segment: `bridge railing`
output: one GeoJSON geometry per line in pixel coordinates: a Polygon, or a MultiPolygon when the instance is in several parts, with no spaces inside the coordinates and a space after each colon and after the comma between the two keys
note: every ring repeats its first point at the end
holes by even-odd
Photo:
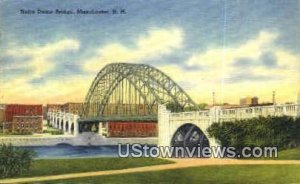
{"type": "Polygon", "coordinates": [[[280,105],[265,106],[261,106],[242,108],[226,109],[222,109],[220,114],[220,118],[227,119],[233,118],[236,119],[244,119],[257,117],[262,116],[266,117],[267,116],[290,116],[294,117],[299,116],[300,105],[298,104],[282,104],[280,105]]]}
{"type": "Polygon", "coordinates": [[[211,117],[210,115],[210,111],[209,110],[205,110],[203,111],[195,111],[189,112],[175,113],[171,113],[170,116],[170,121],[191,121],[195,119],[199,119],[198,120],[205,123],[210,121],[211,117]]]}
{"type": "Polygon", "coordinates": [[[79,116],[75,114],[63,112],[61,111],[58,112],[50,111],[47,113],[47,117],[49,122],[52,127],[62,130],[67,133],[77,135],[78,133],[78,122],[79,116]]]}
{"type": "Polygon", "coordinates": [[[197,111],[188,112],[174,113],[170,113],[170,120],[183,121],[187,121],[193,119],[198,119],[205,121],[209,119],[214,122],[215,121],[219,122],[230,121],[253,118],[261,116],[265,117],[270,116],[290,116],[295,117],[300,116],[300,103],[294,103],[292,104],[284,104],[265,106],[244,107],[236,108],[231,108],[225,109],[218,106],[213,107],[209,110],[197,111]]]}

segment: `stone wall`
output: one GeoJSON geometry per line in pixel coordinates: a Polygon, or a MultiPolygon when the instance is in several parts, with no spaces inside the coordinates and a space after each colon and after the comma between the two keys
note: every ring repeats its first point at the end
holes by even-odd
{"type": "Polygon", "coordinates": [[[157,144],[157,139],[156,137],[142,138],[105,138],[97,134],[91,133],[84,133],[77,136],[53,135],[46,137],[23,136],[18,136],[0,137],[0,144],[10,144],[10,143],[15,146],[53,146],[59,144],[82,145],[116,145],[120,143],[124,144],[127,143],[134,144],[132,143],[149,144],[157,144]]]}
{"type": "Polygon", "coordinates": [[[172,138],[174,134],[180,126],[188,123],[193,124],[200,128],[209,140],[210,146],[217,146],[218,142],[214,139],[208,136],[207,129],[212,123],[217,122],[233,121],[237,120],[253,118],[261,116],[265,117],[270,116],[285,116],[300,117],[300,103],[296,103],[290,104],[284,104],[265,106],[246,107],[236,108],[232,108],[224,109],[218,106],[213,107],[208,110],[187,112],[173,113],[167,110],[164,105],[159,105],[158,120],[158,146],[170,146],[172,138]]]}

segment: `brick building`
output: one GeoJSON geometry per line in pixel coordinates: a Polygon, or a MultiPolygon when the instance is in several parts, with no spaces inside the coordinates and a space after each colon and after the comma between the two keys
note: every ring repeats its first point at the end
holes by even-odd
{"type": "Polygon", "coordinates": [[[43,131],[43,127],[41,125],[42,120],[42,116],[15,116],[13,117],[12,126],[12,132],[27,133],[32,133],[37,132],[35,133],[40,133],[43,131]]]}
{"type": "Polygon", "coordinates": [[[29,133],[38,133],[42,132],[43,122],[43,109],[42,105],[35,105],[15,104],[9,104],[5,106],[5,117],[4,130],[5,132],[24,133],[24,132],[29,133]]]}
{"type": "Polygon", "coordinates": [[[81,111],[83,104],[81,103],[68,102],[68,103],[63,104],[61,109],[63,112],[75,114],[79,115],[81,111]]]}
{"type": "Polygon", "coordinates": [[[62,104],[47,104],[47,105],[43,107],[43,113],[44,111],[43,115],[45,120],[47,119],[47,113],[50,112],[60,112],[62,107],[62,104]]]}
{"type": "Polygon", "coordinates": [[[5,106],[1,104],[0,105],[0,129],[1,131],[4,124],[5,120],[5,106]]]}
{"type": "Polygon", "coordinates": [[[46,111],[49,112],[57,112],[62,111],[62,106],[64,105],[60,104],[47,104],[46,107],[46,111]]]}
{"type": "Polygon", "coordinates": [[[102,125],[102,135],[109,137],[156,137],[157,135],[157,122],[107,122],[102,125]]]}
{"type": "Polygon", "coordinates": [[[241,98],[240,100],[240,104],[241,106],[258,105],[258,97],[244,97],[246,98],[241,98]]]}

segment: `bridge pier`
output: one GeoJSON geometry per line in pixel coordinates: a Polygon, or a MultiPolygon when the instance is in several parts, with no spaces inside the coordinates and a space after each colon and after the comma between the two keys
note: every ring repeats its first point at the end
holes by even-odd
{"type": "Polygon", "coordinates": [[[187,124],[191,124],[199,128],[207,138],[210,146],[219,146],[218,142],[213,138],[209,137],[207,129],[212,123],[219,123],[229,121],[233,121],[245,119],[253,118],[261,116],[265,117],[270,116],[283,116],[300,117],[300,100],[298,102],[291,104],[282,104],[266,106],[245,107],[239,108],[231,108],[225,109],[218,106],[214,106],[208,110],[188,112],[172,113],[166,109],[165,105],[159,105],[158,112],[158,146],[170,146],[174,135],[180,127],[187,124]]]}
{"type": "Polygon", "coordinates": [[[78,115],[74,115],[74,121],[73,119],[74,125],[74,136],[78,136],[79,132],[79,125],[78,121],[79,117],[78,115]]]}
{"type": "Polygon", "coordinates": [[[62,117],[60,113],[58,121],[58,129],[61,130],[62,117]]]}
{"type": "Polygon", "coordinates": [[[208,133],[206,130],[210,125],[212,122],[217,120],[215,116],[214,118],[212,115],[216,114],[217,110],[215,109],[214,109],[210,112],[211,116],[206,118],[202,119],[195,115],[188,114],[184,115],[183,113],[171,113],[168,109],[167,111],[166,106],[162,105],[159,105],[158,110],[158,146],[165,146],[170,147],[172,142],[172,139],[177,130],[182,126],[186,124],[192,124],[199,128],[201,130],[208,140],[209,144],[209,146],[219,146],[218,142],[213,138],[209,137],[208,133]],[[187,116],[190,115],[192,116],[187,116]]]}
{"type": "Polygon", "coordinates": [[[52,120],[51,123],[52,128],[54,126],[55,116],[54,118],[54,113],[50,113],[52,114],[50,115],[52,120]]]}
{"type": "Polygon", "coordinates": [[[56,128],[56,120],[57,122],[56,114],[53,114],[53,119],[54,117],[53,122],[53,128],[56,128]]]}
{"type": "Polygon", "coordinates": [[[54,116],[53,118],[52,114],[51,112],[48,116],[49,120],[49,125],[53,126],[53,122],[54,116]]]}
{"type": "Polygon", "coordinates": [[[72,124],[71,117],[69,114],[68,118],[67,122],[68,120],[68,129],[66,131],[69,133],[67,134],[72,134],[71,130],[72,124]]]}
{"type": "Polygon", "coordinates": [[[101,135],[102,135],[102,122],[99,122],[98,129],[98,134],[101,135]]]}
{"type": "Polygon", "coordinates": [[[48,112],[47,118],[49,121],[50,125],[54,128],[61,130],[67,133],[72,134],[76,137],[79,133],[79,129],[78,122],[79,116],[74,114],[67,113],[61,112],[48,112]],[[68,123],[68,127],[67,125],[68,123]],[[73,134],[72,132],[73,130],[73,134]]]}
{"type": "Polygon", "coordinates": [[[67,114],[64,114],[63,116],[62,123],[63,121],[63,125],[61,130],[65,132],[66,132],[66,126],[67,120],[66,122],[67,114]]]}
{"type": "Polygon", "coordinates": [[[55,128],[59,129],[59,123],[60,119],[59,114],[56,114],[56,117],[55,128]]]}
{"type": "Polygon", "coordinates": [[[58,123],[59,119],[58,121],[58,115],[56,113],[55,117],[54,128],[58,128],[58,123]]]}

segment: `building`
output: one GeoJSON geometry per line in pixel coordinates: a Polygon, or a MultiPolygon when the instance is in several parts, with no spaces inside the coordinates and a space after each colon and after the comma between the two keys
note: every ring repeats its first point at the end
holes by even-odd
{"type": "Polygon", "coordinates": [[[0,104],[0,128],[2,131],[2,127],[5,121],[5,106],[0,104]]]}
{"type": "Polygon", "coordinates": [[[240,101],[240,105],[243,106],[251,106],[258,105],[258,97],[244,97],[246,98],[241,98],[240,101]]]}
{"type": "Polygon", "coordinates": [[[42,116],[14,116],[13,118],[11,130],[12,132],[23,133],[42,133],[43,129],[41,122],[42,122],[43,118],[42,116]]]}
{"type": "Polygon", "coordinates": [[[3,125],[4,127],[4,132],[23,133],[40,133],[42,132],[43,122],[43,109],[42,105],[35,105],[15,104],[9,104],[5,106],[5,121],[3,125]]]}
{"type": "MultiPolygon", "coordinates": [[[[112,115],[116,114],[121,115],[129,115],[133,113],[136,114],[147,114],[149,110],[149,109],[148,105],[142,104],[118,104],[110,103],[108,104],[107,104],[103,111],[103,114],[106,115],[112,115]]],[[[152,109],[153,112],[157,111],[157,106],[153,106],[152,109]]]]}
{"type": "Polygon", "coordinates": [[[46,112],[58,112],[62,111],[62,106],[64,105],[60,104],[47,104],[46,107],[46,112]]]}
{"type": "Polygon", "coordinates": [[[47,120],[47,107],[45,106],[41,107],[43,108],[43,120],[47,120]]]}
{"type": "Polygon", "coordinates": [[[212,105],[214,104],[208,105],[204,108],[200,110],[208,110],[216,106],[218,106],[222,108],[223,109],[234,108],[238,108],[242,106],[238,104],[234,104],[225,103],[221,104],[216,104],[212,105]]]}
{"type": "Polygon", "coordinates": [[[156,137],[158,132],[157,122],[105,122],[107,123],[103,123],[100,133],[102,136],[111,137],[156,137]]]}
{"type": "MultiPolygon", "coordinates": [[[[61,112],[62,110],[62,104],[47,104],[44,108],[44,119],[47,119],[47,116],[48,112],[61,112]]],[[[49,124],[49,119],[48,122],[49,124]]]]}
{"type": "Polygon", "coordinates": [[[71,113],[74,114],[79,115],[82,109],[83,105],[83,103],[79,103],[70,102],[63,104],[61,110],[62,111],[67,113],[71,113]]]}

